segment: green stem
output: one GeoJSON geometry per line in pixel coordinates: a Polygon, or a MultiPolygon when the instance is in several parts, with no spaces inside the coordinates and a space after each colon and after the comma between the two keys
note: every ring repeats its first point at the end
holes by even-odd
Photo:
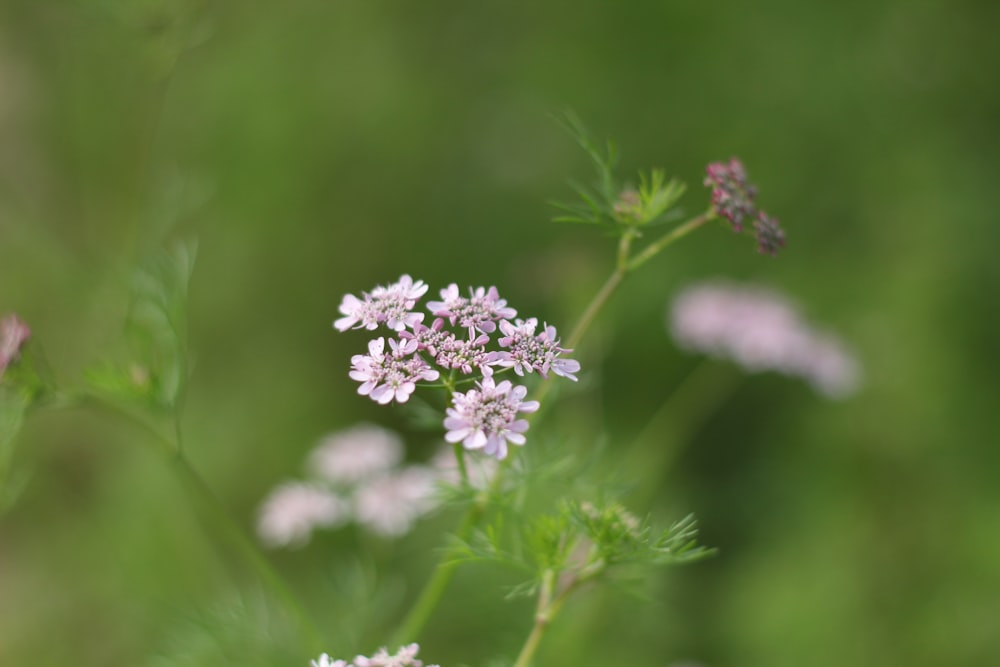
{"type": "Polygon", "coordinates": [[[702,425],[733,394],[743,376],[727,365],[705,359],[667,397],[631,445],[627,462],[628,474],[635,474],[642,480],[630,502],[637,508],[649,506],[683,450],[702,425]]]}
{"type": "MultiPolygon", "coordinates": [[[[438,564],[434,574],[424,587],[394,636],[391,646],[400,646],[413,642],[426,624],[451,580],[459,564],[454,552],[450,548],[438,564]]],[[[460,541],[467,541],[485,508],[484,502],[476,502],[466,513],[455,533],[455,538],[460,541]]]]}
{"type": "Polygon", "coordinates": [[[710,220],[714,218],[714,214],[710,211],[693,218],[675,228],[648,246],[641,252],[629,261],[626,269],[630,271],[635,270],[648,261],[668,246],[687,235],[710,220]]]}
{"type": "Polygon", "coordinates": [[[553,600],[552,596],[556,582],[556,573],[552,570],[548,570],[544,573],[532,629],[521,650],[513,667],[525,667],[529,666],[546,631],[569,597],[580,585],[597,577],[606,570],[607,564],[601,560],[592,564],[567,583],[561,592],[553,600]]]}

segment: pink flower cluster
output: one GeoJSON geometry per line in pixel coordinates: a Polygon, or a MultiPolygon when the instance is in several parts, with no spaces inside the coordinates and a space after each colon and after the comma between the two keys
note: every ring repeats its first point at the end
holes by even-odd
{"type": "Polygon", "coordinates": [[[785,235],[777,219],[758,209],[756,205],[757,188],[749,182],[745,167],[739,159],[732,157],[728,163],[718,162],[707,165],[704,185],[711,188],[712,210],[717,216],[727,219],[737,233],[742,232],[746,220],[753,219],[753,226],[757,240],[759,251],[764,254],[776,255],[778,250],[785,246],[785,235]]]}
{"type": "Polygon", "coordinates": [[[682,291],[671,305],[668,317],[669,330],[680,347],[734,362],[750,372],[774,371],[806,380],[819,392],[832,398],[842,398],[853,394],[860,386],[861,368],[854,356],[838,338],[807,323],[792,303],[776,292],[753,286],[716,282],[691,286],[682,291]]]}
{"type": "Polygon", "coordinates": [[[368,354],[353,355],[350,377],[361,383],[358,392],[381,404],[407,402],[420,381],[433,382],[448,374],[446,384],[453,388],[456,374],[481,377],[473,390],[453,393],[445,424],[450,442],[462,442],[467,449],[479,449],[502,460],[507,454],[506,443],[523,444],[527,421],[517,418],[517,413],[537,410],[537,402],[524,400],[527,390],[508,381],[495,382],[493,373],[512,368],[518,376],[536,372],[546,380],[550,373],[576,381],[580,363],[561,356],[572,351],[561,347],[555,327],[545,324],[537,334],[538,319],[521,320],[493,286],[470,288],[466,297],[454,282],[440,292],[440,300],[426,303],[433,320],[430,326],[423,324],[425,314],[414,309],[428,288],[423,282],[404,274],[397,283],[378,287],[357,297],[348,293],[340,304],[341,317],[333,323],[338,330],[364,328],[372,331],[382,325],[397,333],[395,338],[378,337],[368,343],[368,354]]]}
{"type": "MultiPolygon", "coordinates": [[[[423,662],[416,658],[420,646],[414,643],[400,648],[395,654],[390,654],[385,647],[381,648],[372,657],[356,656],[351,663],[344,660],[334,659],[327,654],[323,654],[316,660],[311,660],[311,667],[423,667],[423,662]]],[[[439,667],[436,665],[430,665],[427,667],[439,667]]]]}

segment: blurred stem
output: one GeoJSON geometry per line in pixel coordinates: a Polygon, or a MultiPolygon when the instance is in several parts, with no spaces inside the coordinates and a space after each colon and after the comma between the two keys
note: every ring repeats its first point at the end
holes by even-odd
{"type": "Polygon", "coordinates": [[[668,395],[629,448],[628,474],[635,473],[641,481],[631,502],[637,507],[648,507],[683,450],[704,423],[731,397],[743,378],[741,374],[728,365],[705,359],[668,395]]]}
{"type": "Polygon", "coordinates": [[[179,419],[172,423],[179,440],[174,440],[133,410],[97,395],[84,392],[58,397],[51,405],[64,408],[74,407],[95,408],[112,414],[139,428],[154,438],[159,445],[158,450],[187,489],[192,492],[190,497],[199,510],[199,517],[204,521],[211,536],[221,534],[226,542],[252,566],[261,581],[286,607],[295,618],[315,653],[321,652],[325,648],[322,634],[290,587],[271,565],[254,542],[233,518],[205,481],[181,451],[179,437],[179,419]]]}
{"type": "MultiPolygon", "coordinates": [[[[400,626],[389,645],[400,646],[413,643],[426,624],[441,598],[459,564],[452,549],[448,549],[438,564],[434,574],[424,587],[419,596],[400,626]]],[[[485,498],[476,501],[466,513],[455,533],[455,539],[464,542],[469,538],[477,522],[485,510],[485,498]]]]}
{"type": "Polygon", "coordinates": [[[638,234],[634,228],[628,228],[620,239],[617,252],[615,269],[587,307],[566,341],[566,348],[571,350],[576,348],[594,320],[627,274],[643,265],[673,243],[686,236],[713,218],[713,213],[709,211],[693,218],[675,228],[645,248],[634,257],[630,256],[632,243],[638,234]]]}
{"type": "Polygon", "coordinates": [[[687,235],[707,222],[714,218],[714,214],[710,211],[691,219],[675,228],[648,246],[641,252],[629,261],[627,265],[627,271],[635,270],[651,259],[668,246],[687,235]]]}

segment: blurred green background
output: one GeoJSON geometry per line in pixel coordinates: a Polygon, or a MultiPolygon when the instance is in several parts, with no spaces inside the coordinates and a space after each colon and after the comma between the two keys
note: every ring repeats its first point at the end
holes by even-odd
{"type": "MultiPolygon", "coordinates": [[[[622,174],[658,165],[692,185],[683,205],[696,213],[708,199],[699,184],[705,163],[739,154],[760,188],[762,205],[784,221],[789,246],[776,261],[756,254],[752,242],[713,225],[671,249],[628,280],[577,354],[589,375],[553,422],[576,426],[581,457],[592,456],[599,439],[608,468],[699,361],[672,346],[663,325],[666,302],[683,284],[718,276],[757,281],[788,292],[814,322],[839,332],[856,350],[865,370],[864,390],[849,401],[830,403],[799,382],[772,375],[745,378],[691,432],[652,509],[662,523],[694,511],[719,558],[674,572],[648,589],[652,605],[615,593],[582,595],[546,637],[537,664],[667,664],[688,659],[709,666],[986,665],[1000,656],[1000,365],[1000,218],[997,211],[1000,100],[997,2],[898,0],[803,3],[790,0],[495,3],[296,0],[268,3],[161,0],[4,0],[0,5],[0,313],[16,311],[29,323],[61,382],[72,386],[117,343],[128,298],[128,272],[161,236],[198,236],[201,248],[191,287],[190,336],[197,362],[183,420],[188,454],[232,513],[250,530],[257,504],[275,483],[300,474],[303,458],[323,433],[369,419],[401,429],[419,460],[434,450],[435,433],[409,431],[404,415],[356,396],[345,370],[365,338],[331,330],[341,296],[411,273],[432,286],[496,284],[513,306],[567,329],[611,268],[614,242],[590,228],[553,225],[547,200],[571,197],[565,180],[589,178],[587,159],[548,115],[572,107],[599,137],[613,137],[623,150],[622,174]]],[[[31,478],[17,504],[0,519],[0,665],[306,664],[272,599],[255,587],[253,574],[219,556],[195,519],[182,488],[135,432],[85,412],[37,415],[21,436],[16,463],[31,478]]],[[[446,511],[400,542],[383,543],[350,532],[320,536],[307,549],[272,555],[345,656],[377,648],[432,565],[435,549],[457,515],[446,511]]],[[[471,565],[463,569],[422,642],[425,659],[449,667],[514,654],[530,627],[530,601],[501,602],[503,578],[471,565]]]]}

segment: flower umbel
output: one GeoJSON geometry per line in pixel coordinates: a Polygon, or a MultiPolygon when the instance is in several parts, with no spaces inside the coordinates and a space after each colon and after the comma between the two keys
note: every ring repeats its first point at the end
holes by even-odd
{"type": "Polygon", "coordinates": [[[351,294],[345,295],[339,309],[344,316],[334,321],[334,327],[341,331],[345,331],[350,328],[376,329],[380,323],[384,323],[391,329],[398,332],[407,327],[412,327],[423,320],[424,314],[411,311],[418,299],[424,295],[429,287],[421,280],[414,282],[409,275],[403,274],[398,282],[385,286],[378,286],[369,293],[363,293],[361,300],[351,294]]]}
{"type": "Polygon", "coordinates": [[[362,383],[358,390],[360,395],[367,395],[380,404],[386,404],[394,399],[399,403],[405,403],[413,392],[419,380],[433,381],[439,377],[439,372],[433,369],[417,354],[418,342],[413,339],[388,340],[392,351],[385,353],[385,339],[380,337],[368,343],[369,355],[353,355],[352,360],[352,369],[349,374],[351,378],[362,383]]]}
{"type": "Polygon", "coordinates": [[[537,371],[543,378],[547,378],[550,370],[557,375],[576,381],[575,373],[580,370],[580,364],[576,360],[559,358],[561,354],[573,351],[560,347],[555,327],[546,325],[541,334],[535,335],[537,319],[530,318],[524,321],[518,319],[514,325],[506,320],[500,322],[500,330],[505,335],[498,340],[500,346],[509,349],[500,353],[498,357],[498,364],[508,368],[513,367],[516,373],[522,376],[527,372],[537,371]]]}
{"type": "Polygon", "coordinates": [[[453,283],[440,292],[442,301],[432,301],[427,304],[433,315],[448,318],[453,326],[457,324],[470,329],[470,337],[474,329],[487,334],[496,330],[496,320],[513,318],[518,313],[513,308],[507,307],[506,300],[500,298],[497,289],[492,286],[488,289],[480,287],[470,291],[470,298],[461,296],[457,284],[453,283]]]}
{"type": "Polygon", "coordinates": [[[731,223],[733,230],[739,233],[743,230],[746,220],[753,219],[753,227],[758,244],[759,251],[763,254],[776,255],[778,250],[785,246],[785,235],[777,220],[756,207],[757,188],[749,183],[746,171],[741,161],[733,156],[728,163],[717,162],[709,164],[706,168],[705,185],[712,188],[712,211],[715,215],[725,218],[731,223]]]}
{"type": "Polygon", "coordinates": [[[527,420],[517,418],[519,412],[528,413],[536,411],[539,407],[538,401],[523,401],[527,391],[524,386],[515,386],[509,381],[495,383],[491,371],[476,385],[480,388],[463,393],[457,392],[452,395],[453,407],[448,408],[444,426],[448,431],[445,436],[446,441],[453,443],[461,442],[466,449],[481,449],[486,454],[501,460],[507,457],[507,442],[522,446],[526,440],[523,434],[529,427],[527,420]]]}
{"type": "MultiPolygon", "coordinates": [[[[386,648],[379,649],[373,656],[369,657],[358,655],[354,659],[350,664],[343,660],[335,660],[327,654],[323,654],[316,660],[311,660],[311,667],[423,667],[423,663],[416,658],[419,648],[418,644],[413,643],[407,646],[400,647],[395,655],[390,655],[386,648]]],[[[437,665],[429,665],[426,667],[440,667],[437,665]]]]}
{"type": "Polygon", "coordinates": [[[784,232],[781,228],[777,219],[773,218],[763,211],[760,211],[757,218],[753,224],[756,235],[759,250],[762,254],[777,255],[777,250],[785,246],[785,236],[784,232]]]}
{"type": "Polygon", "coordinates": [[[707,165],[704,185],[712,188],[712,206],[715,213],[729,221],[737,232],[742,231],[745,219],[754,217],[757,211],[754,201],[757,194],[757,188],[748,182],[746,170],[740,160],[734,157],[727,163],[718,162],[707,165]]]}

